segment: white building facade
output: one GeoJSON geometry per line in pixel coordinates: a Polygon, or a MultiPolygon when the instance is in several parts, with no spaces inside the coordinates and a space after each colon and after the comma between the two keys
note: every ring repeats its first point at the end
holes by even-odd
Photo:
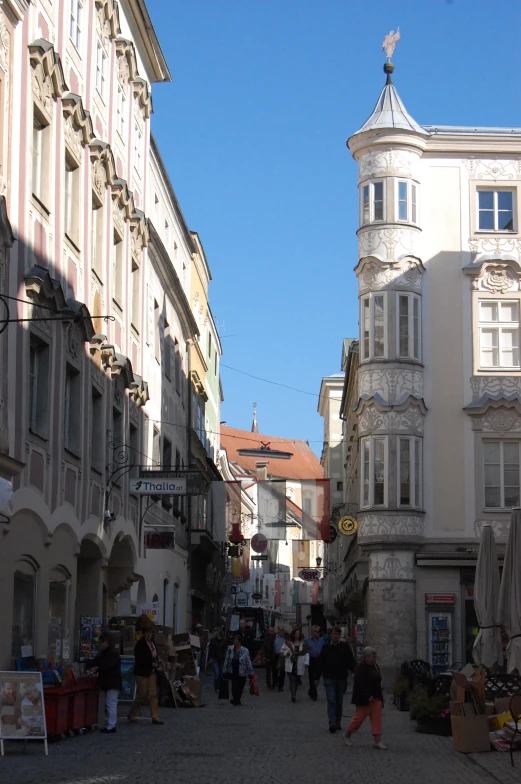
{"type": "Polygon", "coordinates": [[[521,129],[439,127],[418,125],[406,111],[392,83],[393,64],[386,63],[387,82],[370,118],[347,142],[358,165],[359,215],[357,276],[360,308],[358,360],[346,374],[343,407],[346,448],[345,504],[356,503],[359,529],[351,544],[353,555],[347,570],[353,572],[366,560],[365,611],[368,620],[367,641],[378,648],[383,665],[396,668],[404,659],[425,658],[438,672],[469,658],[474,630],[473,577],[481,525],[490,521],[500,542],[506,537],[511,507],[519,504],[521,409],[520,319],[520,243],[521,129]]]}

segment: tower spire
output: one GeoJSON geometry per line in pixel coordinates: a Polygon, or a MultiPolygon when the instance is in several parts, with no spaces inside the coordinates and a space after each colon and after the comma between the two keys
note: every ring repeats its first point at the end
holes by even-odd
{"type": "Polygon", "coordinates": [[[254,409],[253,414],[253,420],[251,430],[251,432],[256,433],[258,433],[257,412],[256,410],[257,408],[257,404],[255,401],[253,404],[254,409]]]}

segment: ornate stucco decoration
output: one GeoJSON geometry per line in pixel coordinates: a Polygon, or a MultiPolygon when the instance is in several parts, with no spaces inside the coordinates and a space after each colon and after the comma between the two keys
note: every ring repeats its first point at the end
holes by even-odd
{"type": "Polygon", "coordinates": [[[29,52],[32,71],[31,79],[33,95],[39,107],[50,121],[52,118],[53,102],[58,97],[62,97],[68,90],[63,71],[61,60],[51,43],[43,39],[39,39],[29,45],[29,52]]]}
{"type": "Polygon", "coordinates": [[[130,399],[134,402],[137,407],[143,407],[150,398],[148,387],[148,383],[143,380],[140,376],[134,373],[133,376],[133,380],[130,384],[130,399]]]}
{"type": "Polygon", "coordinates": [[[79,164],[81,161],[81,157],[82,147],[91,143],[95,137],[90,114],[84,109],[81,97],[69,92],[62,97],[62,106],[65,122],[65,128],[64,132],[66,145],[79,164]]]}
{"type": "Polygon", "coordinates": [[[463,272],[472,279],[472,291],[485,291],[498,294],[504,294],[509,291],[520,291],[521,266],[514,256],[504,254],[497,258],[489,253],[475,260],[463,268],[463,272]]]}
{"type": "Polygon", "coordinates": [[[398,514],[381,514],[368,513],[361,510],[357,513],[359,525],[358,536],[359,540],[366,537],[399,536],[404,537],[422,537],[424,529],[423,517],[416,514],[406,514],[401,512],[398,514]]]}
{"type": "Polygon", "coordinates": [[[364,397],[359,400],[355,410],[358,415],[358,432],[360,436],[370,433],[402,433],[422,435],[424,427],[424,417],[428,411],[423,400],[409,396],[399,405],[388,405],[378,397],[364,397]]]}
{"type": "Polygon", "coordinates": [[[135,210],[130,220],[131,244],[131,251],[134,257],[138,260],[141,254],[143,248],[148,246],[149,236],[148,222],[143,212],[139,210],[135,210]]]}
{"type": "Polygon", "coordinates": [[[368,256],[361,258],[355,270],[359,283],[359,292],[390,289],[404,289],[421,293],[421,277],[425,270],[423,263],[418,257],[407,255],[395,262],[387,263],[374,256],[368,256]]]}
{"type": "Polygon", "coordinates": [[[487,159],[477,159],[472,156],[463,161],[469,173],[470,179],[500,181],[509,181],[517,179],[521,179],[521,156],[514,159],[501,159],[497,156],[487,159]]]}
{"type": "Polygon", "coordinates": [[[97,26],[98,33],[106,47],[111,39],[116,38],[121,32],[119,13],[119,9],[117,0],[95,0],[96,4],[97,26]]]}
{"type": "Polygon", "coordinates": [[[415,554],[411,551],[392,551],[381,551],[369,554],[369,579],[390,580],[410,580],[414,579],[414,564],[415,554]]]}
{"type": "MultiPolygon", "coordinates": [[[[4,127],[8,128],[8,116],[10,104],[10,73],[9,69],[10,57],[10,36],[7,28],[3,12],[0,6],[0,68],[3,72],[4,90],[4,104],[3,108],[4,116],[4,127]]],[[[7,181],[3,178],[2,161],[0,157],[0,196],[4,196],[7,191],[7,181]]]]}
{"type": "Polygon", "coordinates": [[[359,367],[358,372],[358,397],[362,399],[363,395],[374,398],[377,394],[382,401],[400,403],[410,397],[423,398],[423,374],[421,370],[416,370],[399,368],[389,368],[359,367]]]}
{"type": "Polygon", "coordinates": [[[517,395],[521,396],[521,377],[509,376],[473,376],[470,380],[473,403],[479,402],[483,397],[497,399],[504,397],[511,397],[517,395]]]}
{"type": "MultiPolygon", "coordinates": [[[[53,315],[52,310],[60,315],[69,314],[78,318],[73,322],[63,322],[66,329],[72,327],[75,331],[75,339],[66,341],[67,349],[72,356],[77,353],[74,347],[75,340],[90,341],[94,334],[94,330],[89,311],[85,304],[72,298],[66,299],[61,284],[50,276],[48,272],[40,267],[34,265],[25,278],[26,294],[33,304],[29,308],[28,318],[34,318],[47,319],[53,315]]],[[[49,321],[34,322],[36,327],[50,334],[53,322],[49,321]]]]}
{"type": "Polygon", "coordinates": [[[372,152],[362,156],[358,159],[359,165],[359,173],[358,182],[372,178],[377,178],[383,176],[395,176],[417,178],[419,166],[419,157],[418,153],[405,149],[385,149],[387,150],[372,152]]]}
{"type": "Polygon", "coordinates": [[[501,258],[503,255],[516,254],[518,259],[521,252],[521,240],[515,238],[503,237],[486,237],[484,238],[477,236],[469,238],[468,243],[470,252],[475,256],[478,254],[488,254],[490,259],[492,256],[501,258]]]}
{"type": "Polygon", "coordinates": [[[122,86],[127,87],[129,83],[134,81],[138,75],[137,59],[133,42],[122,37],[118,37],[115,42],[116,55],[117,59],[117,72],[118,78],[122,86]]]}
{"type": "Polygon", "coordinates": [[[506,510],[505,517],[504,519],[496,520],[476,520],[474,523],[474,527],[476,538],[481,539],[482,529],[483,525],[489,525],[493,528],[496,540],[506,541],[508,537],[510,526],[510,510],[506,510]]]}
{"type": "Polygon", "coordinates": [[[134,202],[132,194],[128,189],[127,183],[123,180],[117,179],[111,184],[112,194],[112,210],[114,226],[120,237],[124,237],[125,222],[130,219],[135,212],[134,202]]]}
{"type": "Polygon", "coordinates": [[[141,77],[137,76],[133,81],[132,87],[133,91],[135,110],[136,108],[135,115],[137,113],[140,118],[149,119],[153,110],[152,105],[152,99],[149,85],[147,81],[141,77]]]}
{"type": "Polygon", "coordinates": [[[375,228],[373,224],[371,227],[362,227],[358,233],[358,257],[372,256],[383,261],[389,260],[393,261],[407,255],[414,255],[416,246],[420,233],[419,229],[411,227],[389,227],[375,228]]]}
{"type": "Polygon", "coordinates": [[[97,138],[90,145],[90,154],[92,177],[92,186],[97,198],[103,205],[105,198],[106,186],[115,183],[117,179],[115,160],[110,146],[97,138]]]}
{"type": "Polygon", "coordinates": [[[467,405],[464,410],[472,419],[472,430],[495,433],[502,436],[510,432],[521,432],[521,396],[518,392],[510,395],[499,394],[495,395],[485,394],[478,400],[467,405]]]}

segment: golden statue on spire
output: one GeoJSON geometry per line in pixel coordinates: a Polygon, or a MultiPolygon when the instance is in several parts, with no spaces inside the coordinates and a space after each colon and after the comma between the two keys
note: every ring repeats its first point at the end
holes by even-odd
{"type": "Polygon", "coordinates": [[[396,44],[400,38],[400,28],[398,27],[396,32],[393,30],[384,38],[382,46],[382,51],[385,51],[388,62],[390,61],[395,49],[396,44]]]}

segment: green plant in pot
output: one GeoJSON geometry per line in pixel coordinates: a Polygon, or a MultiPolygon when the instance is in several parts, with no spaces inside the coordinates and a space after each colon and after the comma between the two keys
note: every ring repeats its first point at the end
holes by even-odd
{"type": "Polygon", "coordinates": [[[411,706],[410,711],[411,718],[417,721],[417,731],[429,734],[447,735],[451,735],[451,728],[449,702],[449,697],[446,695],[439,695],[428,696],[427,692],[423,689],[417,688],[411,696],[410,701],[411,706]]]}

